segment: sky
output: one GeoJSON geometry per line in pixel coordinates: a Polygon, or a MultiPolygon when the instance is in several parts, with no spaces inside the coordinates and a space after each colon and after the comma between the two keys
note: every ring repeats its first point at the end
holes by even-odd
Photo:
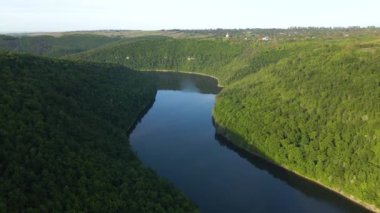
{"type": "Polygon", "coordinates": [[[109,29],[128,30],[194,29],[239,28],[280,28],[313,26],[318,27],[380,26],[380,0],[247,0],[132,0],[0,0],[0,32],[4,33],[15,32],[42,32],[109,29]]]}

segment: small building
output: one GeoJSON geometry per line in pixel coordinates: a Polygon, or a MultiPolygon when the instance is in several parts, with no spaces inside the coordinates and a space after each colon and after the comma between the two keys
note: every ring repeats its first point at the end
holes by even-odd
{"type": "Polygon", "coordinates": [[[229,33],[226,33],[225,37],[228,38],[230,37],[229,33]]]}
{"type": "Polygon", "coordinates": [[[263,36],[261,40],[264,41],[269,41],[271,39],[267,36],[264,36],[264,38],[263,36]]]}

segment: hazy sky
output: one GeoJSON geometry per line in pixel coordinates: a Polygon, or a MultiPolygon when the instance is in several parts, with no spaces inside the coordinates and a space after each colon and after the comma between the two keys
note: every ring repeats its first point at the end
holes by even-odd
{"type": "Polygon", "coordinates": [[[227,28],[284,28],[296,26],[380,26],[380,0],[185,0],[66,0],[0,0],[0,32],[54,31],[109,29],[139,29],[150,30],[179,28],[184,29],[227,28]]]}

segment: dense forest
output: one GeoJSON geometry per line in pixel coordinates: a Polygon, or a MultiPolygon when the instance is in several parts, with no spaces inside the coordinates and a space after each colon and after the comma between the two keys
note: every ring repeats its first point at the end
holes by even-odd
{"type": "Polygon", "coordinates": [[[238,43],[224,42],[223,40],[203,39],[177,39],[157,37],[158,38],[144,39],[134,42],[125,41],[121,42],[117,45],[110,45],[73,55],[67,57],[71,59],[93,61],[105,63],[115,63],[142,70],[162,69],[188,71],[196,70],[200,72],[212,74],[216,71],[222,72],[232,61],[238,61],[233,64],[236,68],[239,62],[237,58],[244,49],[244,46],[238,43]]]}
{"type": "Polygon", "coordinates": [[[286,30],[274,29],[188,31],[186,34],[206,35],[197,39],[154,36],[134,38],[109,38],[75,50],[75,42],[62,48],[55,44],[43,51],[35,48],[8,48],[14,37],[4,36],[0,44],[1,49],[69,59],[73,62],[7,54],[1,55],[1,120],[7,120],[0,128],[0,138],[5,141],[0,153],[2,180],[0,205],[14,207],[13,199],[20,198],[25,208],[91,209],[98,205],[119,210],[128,207],[139,211],[160,210],[194,210],[194,206],[181,195],[140,164],[129,148],[126,130],[154,97],[154,74],[133,72],[123,66],[143,71],[168,70],[195,72],[217,77],[224,88],[218,96],[213,113],[218,129],[240,146],[290,170],[342,193],[349,197],[380,208],[380,51],[379,29],[374,28],[346,28],[340,29],[318,28],[294,28],[286,30]],[[145,210],[142,204],[148,200],[152,204],[145,210]],[[32,184],[51,179],[50,184],[32,184]],[[88,202],[78,199],[78,195],[87,198],[88,202]],[[115,171],[123,173],[116,178],[115,171]],[[48,162],[46,169],[40,165],[48,162]],[[35,200],[42,197],[46,200],[35,200]],[[63,196],[62,191],[69,194],[63,196]],[[40,193],[44,196],[34,196],[40,193]]]}
{"type": "Polygon", "coordinates": [[[376,205],[380,207],[380,71],[380,43],[373,41],[368,43],[354,44],[347,42],[330,43],[327,45],[313,44],[293,56],[289,56],[275,64],[267,67],[258,72],[230,85],[219,95],[214,112],[216,123],[226,130],[231,138],[240,145],[296,172],[342,192],[376,205]]]}
{"type": "Polygon", "coordinates": [[[126,41],[122,41],[115,45],[110,45],[71,55],[64,57],[66,58],[78,61],[82,60],[105,63],[114,63],[140,70],[170,70],[196,72],[215,76],[219,78],[220,83],[224,84],[229,83],[242,78],[250,73],[256,72],[262,67],[275,62],[289,54],[296,48],[303,48],[298,46],[288,46],[286,48],[275,46],[271,43],[255,42],[240,40],[210,39],[176,39],[161,37],[151,37],[148,39],[141,39],[134,42],[126,41]]]}
{"type": "Polygon", "coordinates": [[[57,57],[70,54],[76,53],[98,47],[118,41],[121,38],[117,37],[109,37],[97,35],[80,35],[74,34],[72,35],[66,35],[59,37],[50,36],[46,35],[36,36],[25,36],[17,37],[5,35],[0,35],[0,51],[9,51],[21,53],[28,53],[42,56],[57,57]]]}
{"type": "Polygon", "coordinates": [[[151,104],[156,90],[154,80],[143,73],[132,71],[124,67],[86,63],[75,63],[61,60],[40,58],[32,56],[7,53],[0,53],[0,60],[0,150],[0,212],[20,212],[29,211],[48,212],[52,211],[117,212],[196,212],[196,207],[179,192],[149,169],[144,167],[129,147],[128,131],[141,113],[151,104]]]}
{"type": "Polygon", "coordinates": [[[141,70],[174,70],[205,73],[217,77],[226,88],[218,95],[214,112],[215,121],[235,143],[299,174],[312,179],[365,203],[380,206],[380,111],[380,42],[377,36],[359,35],[350,37],[311,40],[303,39],[296,41],[251,41],[243,39],[176,39],[162,38],[131,43],[122,43],[117,47],[107,46],[69,56],[73,60],[85,60],[126,65],[141,70]]]}

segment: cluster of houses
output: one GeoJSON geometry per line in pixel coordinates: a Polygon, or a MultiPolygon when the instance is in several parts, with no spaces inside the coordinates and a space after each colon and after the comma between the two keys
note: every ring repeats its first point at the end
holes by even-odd
{"type": "MultiPolygon", "coordinates": [[[[260,40],[263,41],[269,41],[270,40],[269,36],[263,36],[265,37],[261,37],[260,40]]],[[[229,33],[226,33],[225,38],[228,39],[231,37],[229,33]]],[[[245,36],[244,40],[248,40],[247,36],[246,38],[245,36]]]]}

